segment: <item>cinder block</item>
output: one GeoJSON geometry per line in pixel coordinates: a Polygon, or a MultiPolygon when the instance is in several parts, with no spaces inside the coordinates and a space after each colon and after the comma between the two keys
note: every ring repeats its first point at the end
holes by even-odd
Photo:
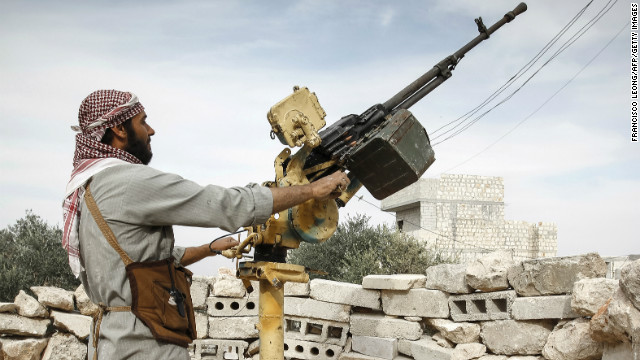
{"type": "MultiPolygon", "coordinates": [[[[384,359],[369,356],[355,352],[344,352],[340,355],[339,360],[382,360],[384,359]]],[[[394,358],[394,360],[413,360],[412,358],[400,355],[399,355],[394,358]]]]}
{"type": "Polygon", "coordinates": [[[411,351],[412,355],[415,360],[448,360],[452,359],[453,353],[453,349],[441,347],[434,341],[430,338],[426,337],[416,341],[411,342],[411,351]]]}
{"type": "Polygon", "coordinates": [[[433,318],[449,318],[448,294],[438,290],[420,289],[412,289],[407,291],[381,290],[382,306],[385,314],[399,316],[413,316],[433,318]]]}
{"type": "Polygon", "coordinates": [[[363,314],[355,313],[351,315],[350,327],[350,331],[352,335],[370,336],[375,337],[392,338],[412,340],[416,340],[420,338],[423,332],[419,323],[407,321],[402,319],[390,318],[380,314],[363,314]]]}
{"type": "Polygon", "coordinates": [[[394,338],[383,338],[366,336],[352,335],[352,350],[366,355],[383,359],[392,360],[398,355],[398,340],[394,338]]]}
{"type": "Polygon", "coordinates": [[[286,315],[284,321],[284,337],[299,340],[323,343],[345,346],[348,337],[349,329],[349,324],[345,323],[319,319],[313,319],[286,315]]]}
{"type": "Polygon", "coordinates": [[[195,317],[197,336],[198,339],[202,339],[207,337],[208,335],[208,327],[209,323],[208,316],[206,312],[196,310],[195,313],[195,317]]]}
{"type": "Polygon", "coordinates": [[[284,292],[285,296],[308,297],[310,293],[310,287],[309,282],[304,283],[290,282],[286,282],[284,286],[284,292]]]}
{"type": "Polygon", "coordinates": [[[424,288],[427,276],[418,274],[398,274],[396,275],[369,275],[364,277],[362,283],[362,287],[366,289],[393,290],[407,290],[417,288],[424,288]]]}
{"type": "Polygon", "coordinates": [[[549,319],[567,319],[580,317],[580,315],[574,312],[571,307],[571,303],[572,299],[571,295],[562,295],[558,296],[550,296],[522,297],[516,298],[513,303],[511,309],[511,314],[513,319],[520,320],[549,319]]]}
{"type": "Polygon", "coordinates": [[[206,305],[207,303],[207,311],[210,316],[219,317],[251,316],[258,316],[258,298],[256,297],[233,298],[225,297],[214,297],[212,296],[207,298],[206,305]]]}
{"type": "Polygon", "coordinates": [[[209,294],[209,283],[202,281],[193,281],[190,288],[190,292],[194,309],[198,310],[202,310],[206,309],[206,300],[209,294]]]}
{"type": "Polygon", "coordinates": [[[321,279],[315,279],[310,282],[310,297],[316,300],[361,307],[369,308],[378,310],[381,309],[380,298],[380,291],[377,290],[365,289],[360,285],[333,281],[321,279]]]}
{"type": "Polygon", "coordinates": [[[286,358],[299,359],[326,360],[337,360],[342,352],[342,347],[337,345],[319,343],[285,338],[284,343],[284,355],[286,358]]]}
{"type": "Polygon", "coordinates": [[[217,317],[213,318],[209,318],[209,337],[213,339],[246,339],[257,338],[259,335],[256,325],[258,324],[258,317],[217,317]]]}
{"type": "Polygon", "coordinates": [[[340,322],[349,322],[351,306],[347,305],[330,303],[307,298],[285,297],[284,303],[284,314],[294,316],[328,320],[340,322]]]}
{"type": "Polygon", "coordinates": [[[194,360],[220,360],[233,359],[244,360],[244,353],[248,346],[247,342],[235,340],[226,340],[205,339],[201,340],[195,340],[193,343],[194,360]]]}
{"type": "Polygon", "coordinates": [[[475,321],[498,320],[511,319],[511,308],[516,296],[515,290],[504,291],[485,293],[479,293],[460,295],[453,295],[449,297],[449,305],[451,313],[451,318],[455,321],[475,321]]]}

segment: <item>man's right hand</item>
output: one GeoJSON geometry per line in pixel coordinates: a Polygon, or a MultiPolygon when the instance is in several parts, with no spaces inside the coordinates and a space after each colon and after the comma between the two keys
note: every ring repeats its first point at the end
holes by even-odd
{"type": "Polygon", "coordinates": [[[273,196],[273,202],[272,213],[277,213],[312,199],[320,200],[324,200],[338,197],[347,187],[350,182],[347,175],[342,170],[317,180],[309,184],[296,186],[270,188],[273,196]]]}

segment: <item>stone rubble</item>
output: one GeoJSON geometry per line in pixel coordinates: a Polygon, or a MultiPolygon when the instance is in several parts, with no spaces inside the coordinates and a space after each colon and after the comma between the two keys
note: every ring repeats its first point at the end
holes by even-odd
{"type": "MultiPolygon", "coordinates": [[[[620,281],[605,278],[603,260],[596,254],[569,257],[536,259],[515,263],[503,251],[486,255],[474,265],[438,265],[425,270],[425,274],[391,275],[371,275],[364,278],[361,285],[316,279],[307,284],[286,283],[284,313],[285,359],[290,360],[410,360],[640,360],[640,310],[636,301],[640,298],[640,261],[631,262],[622,268],[620,281]]],[[[75,292],[47,287],[32,287],[38,300],[21,290],[13,304],[0,303],[0,359],[86,359],[92,315],[97,311],[80,286],[75,292]]],[[[188,348],[192,360],[258,359],[258,282],[252,282],[253,292],[247,293],[241,281],[235,278],[233,269],[221,269],[216,277],[195,277],[192,288],[198,337],[188,348]]]]}

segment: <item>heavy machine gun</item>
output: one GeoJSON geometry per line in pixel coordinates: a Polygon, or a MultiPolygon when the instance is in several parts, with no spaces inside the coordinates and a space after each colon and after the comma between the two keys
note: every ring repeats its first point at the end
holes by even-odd
{"type": "Polygon", "coordinates": [[[347,115],[325,129],[325,113],[314,94],[307,89],[295,87],[293,93],[272,107],[268,114],[273,136],[288,146],[274,160],[275,180],[263,184],[270,187],[281,187],[307,184],[338,169],[348,170],[351,182],[338,199],[311,200],[274,215],[263,225],[247,228],[249,235],[239,246],[225,256],[240,258],[251,249],[255,249],[255,261],[239,263],[238,275],[249,289],[251,280],[260,280],[259,317],[260,355],[264,360],[284,359],[283,338],[284,282],[307,282],[309,278],[304,267],[285,263],[287,250],[297,248],[301,241],[316,243],[324,241],[332,235],[338,225],[338,208],[345,205],[363,185],[377,200],[388,196],[417,181],[435,159],[428,135],[424,128],[408,110],[413,105],[453,75],[452,72],[465,54],[505,24],[527,9],[526,4],[521,3],[488,29],[479,18],[475,20],[480,34],[453,54],[447,57],[384,103],[374,105],[359,115],[347,115]],[[290,147],[302,147],[293,155],[290,147]]]}

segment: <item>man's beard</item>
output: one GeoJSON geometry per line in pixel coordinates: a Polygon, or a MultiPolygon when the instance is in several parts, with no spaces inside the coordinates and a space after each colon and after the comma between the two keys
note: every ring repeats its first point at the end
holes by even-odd
{"type": "Polygon", "coordinates": [[[144,165],[148,165],[153,155],[151,151],[148,147],[148,144],[143,141],[137,137],[134,131],[125,126],[127,132],[127,136],[129,140],[127,144],[124,149],[126,151],[140,160],[144,165]]]}

